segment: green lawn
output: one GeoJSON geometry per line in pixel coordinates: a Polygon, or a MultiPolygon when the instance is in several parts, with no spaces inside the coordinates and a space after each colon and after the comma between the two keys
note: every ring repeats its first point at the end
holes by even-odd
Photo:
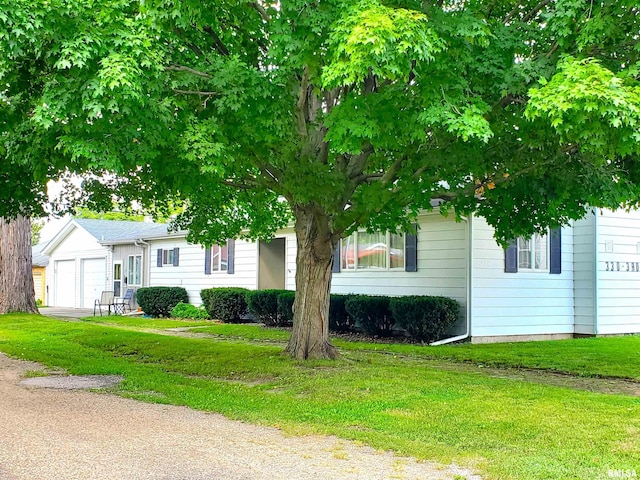
{"type": "MultiPolygon", "coordinates": [[[[114,393],[143,400],[183,405],[225,414],[230,417],[279,427],[294,433],[328,433],[424,459],[433,459],[446,463],[453,461],[475,468],[487,478],[506,479],[605,479],[609,470],[634,470],[640,475],[640,397],[591,393],[471,372],[464,366],[444,359],[498,365],[521,365],[586,374],[637,378],[637,371],[630,375],[640,347],[640,336],[566,342],[542,342],[538,348],[532,344],[486,345],[435,348],[336,341],[344,355],[340,361],[295,362],[280,353],[288,332],[243,325],[212,325],[194,330],[216,335],[208,338],[180,338],[133,330],[137,328],[153,328],[144,320],[116,319],[117,324],[106,326],[91,322],[77,323],[24,315],[0,315],[0,350],[14,356],[66,369],[73,374],[122,374],[126,379],[114,393]],[[630,367],[616,365],[620,358],[630,357],[630,367]]],[[[185,324],[164,323],[166,329],[185,324]]]]}

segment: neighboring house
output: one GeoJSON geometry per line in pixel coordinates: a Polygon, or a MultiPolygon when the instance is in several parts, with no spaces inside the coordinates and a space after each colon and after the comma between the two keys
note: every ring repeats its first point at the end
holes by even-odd
{"type": "Polygon", "coordinates": [[[32,247],[32,273],[34,285],[35,297],[36,301],[40,301],[41,305],[47,305],[46,293],[47,291],[46,274],[46,268],[49,262],[48,256],[42,254],[42,250],[46,245],[47,242],[43,242],[32,247]]]}
{"type": "Polygon", "coordinates": [[[71,219],[47,244],[41,252],[49,256],[50,262],[47,272],[47,284],[49,288],[47,305],[61,307],[92,308],[96,299],[100,298],[101,292],[107,290],[115,290],[121,297],[127,288],[137,288],[148,283],[145,273],[144,258],[148,256],[148,246],[138,240],[145,236],[167,231],[167,226],[152,223],[90,219],[71,219]]]}

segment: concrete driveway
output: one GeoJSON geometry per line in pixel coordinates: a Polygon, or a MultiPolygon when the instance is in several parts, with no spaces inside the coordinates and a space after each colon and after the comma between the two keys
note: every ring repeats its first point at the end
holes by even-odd
{"type": "Polygon", "coordinates": [[[87,391],[32,387],[21,384],[27,371],[43,370],[38,364],[11,359],[0,352],[0,480],[152,480],[180,480],[369,479],[480,479],[467,471],[454,466],[443,467],[374,450],[332,437],[312,436],[288,437],[276,428],[251,425],[183,407],[143,403],[109,394],[92,393],[87,391]]]}

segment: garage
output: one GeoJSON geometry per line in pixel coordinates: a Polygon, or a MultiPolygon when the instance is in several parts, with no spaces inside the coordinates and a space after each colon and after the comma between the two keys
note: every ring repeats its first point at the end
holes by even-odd
{"type": "Polygon", "coordinates": [[[75,272],[75,260],[63,260],[55,262],[54,273],[55,298],[54,305],[60,307],[75,307],[75,293],[76,289],[75,272]]]}
{"type": "Polygon", "coordinates": [[[105,290],[106,278],[106,258],[96,258],[94,259],[85,259],[81,260],[81,298],[82,302],[80,306],[83,308],[92,308],[95,300],[100,298],[102,290],[105,290]]]}

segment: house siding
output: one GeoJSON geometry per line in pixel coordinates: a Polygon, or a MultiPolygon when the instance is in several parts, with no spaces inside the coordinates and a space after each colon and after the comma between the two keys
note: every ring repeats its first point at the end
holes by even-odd
{"type": "Polygon", "coordinates": [[[46,297],[46,267],[34,266],[32,269],[32,275],[34,283],[34,289],[36,301],[39,300],[41,301],[42,305],[46,305],[47,300],[46,297]]]}
{"type": "Polygon", "coordinates": [[[574,248],[574,325],[574,333],[585,335],[595,334],[596,288],[595,268],[596,264],[596,251],[595,244],[596,220],[594,212],[590,210],[583,219],[576,221],[573,226],[574,248]]]}
{"type": "Polygon", "coordinates": [[[564,228],[562,232],[562,274],[553,274],[542,272],[520,271],[516,273],[504,273],[504,249],[498,245],[493,236],[494,231],[483,218],[474,218],[472,225],[473,245],[472,261],[473,305],[471,328],[472,337],[486,337],[573,334],[574,329],[573,240],[572,229],[564,228]]]}
{"type": "Polygon", "coordinates": [[[636,211],[627,212],[623,210],[612,211],[598,209],[596,213],[597,217],[597,253],[598,297],[597,334],[640,333],[640,212],[636,211]]]}
{"type": "Polygon", "coordinates": [[[457,222],[453,219],[436,213],[420,215],[418,220],[419,226],[417,242],[418,267],[416,272],[407,272],[403,270],[370,270],[346,271],[333,274],[331,293],[346,294],[350,293],[395,296],[418,295],[447,296],[456,300],[462,305],[459,320],[449,333],[454,336],[462,332],[465,324],[468,277],[468,222],[457,222]]]}
{"type": "Polygon", "coordinates": [[[224,287],[239,287],[251,289],[255,289],[257,285],[257,243],[240,240],[235,240],[235,266],[233,275],[225,272],[213,272],[207,276],[204,272],[204,246],[193,244],[188,244],[183,237],[163,240],[149,241],[150,247],[149,258],[149,286],[183,286],[187,291],[190,303],[201,305],[200,291],[205,288],[224,287]],[[179,266],[165,265],[161,267],[157,266],[156,257],[158,249],[171,249],[179,247],[179,266]]]}
{"type": "MultiPolygon", "coordinates": [[[[142,255],[142,287],[149,286],[149,267],[150,261],[148,253],[149,247],[142,244],[133,244],[114,245],[110,252],[110,256],[109,267],[107,273],[109,290],[113,290],[113,271],[115,262],[122,262],[122,277],[121,296],[124,296],[128,288],[133,288],[135,293],[140,286],[130,286],[124,281],[127,276],[128,260],[129,255],[142,255]]],[[[130,305],[132,309],[139,307],[134,293],[134,298],[130,305]]]]}

